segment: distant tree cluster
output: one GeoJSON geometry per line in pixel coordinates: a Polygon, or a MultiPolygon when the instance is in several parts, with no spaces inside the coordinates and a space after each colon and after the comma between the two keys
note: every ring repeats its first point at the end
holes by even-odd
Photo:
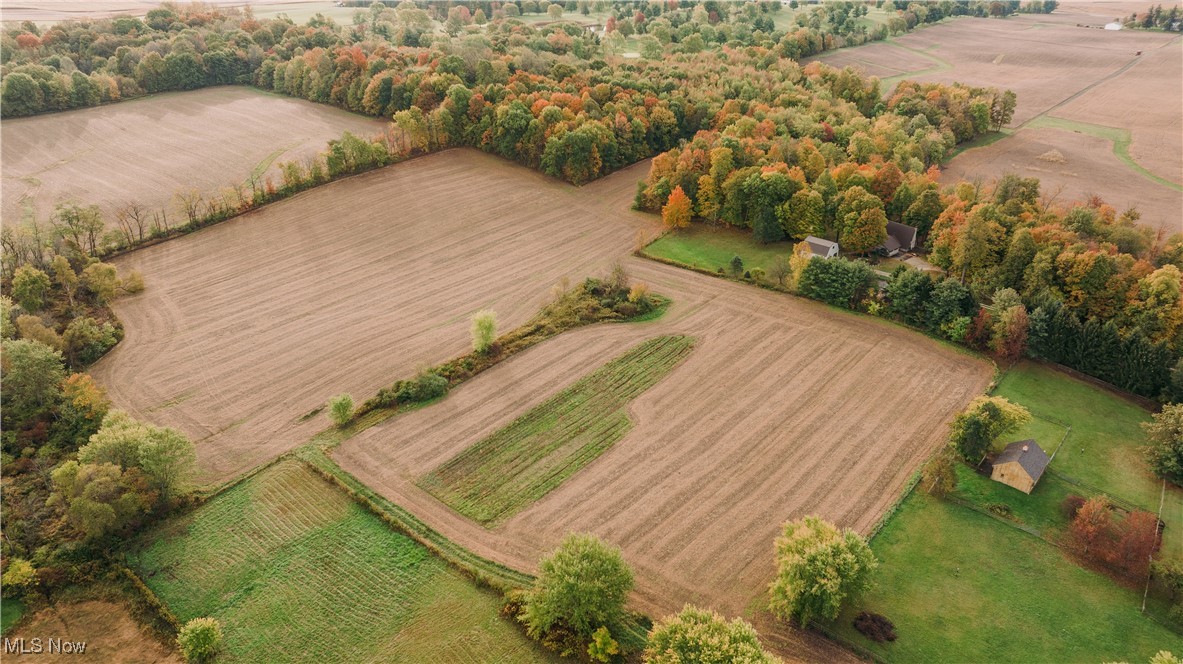
{"type": "Polygon", "coordinates": [[[1145,12],[1134,12],[1122,22],[1128,28],[1155,29],[1167,31],[1183,32],[1183,9],[1178,5],[1172,6],[1169,10],[1164,10],[1161,4],[1150,6],[1145,12]]]}

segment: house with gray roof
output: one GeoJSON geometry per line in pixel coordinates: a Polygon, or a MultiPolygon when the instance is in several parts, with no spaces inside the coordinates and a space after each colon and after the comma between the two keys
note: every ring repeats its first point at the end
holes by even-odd
{"type": "Polygon", "coordinates": [[[918,229],[905,224],[889,221],[887,225],[887,240],[876,249],[884,251],[889,256],[894,256],[902,252],[912,251],[916,245],[918,229]]]}
{"type": "Polygon", "coordinates": [[[1050,463],[1050,458],[1033,438],[1009,444],[993,461],[991,475],[991,479],[1030,494],[1036,484],[1050,463]]]}
{"type": "Polygon", "coordinates": [[[839,247],[838,243],[820,238],[810,235],[803,240],[808,246],[811,255],[826,259],[837,257],[839,252],[839,247]]]}

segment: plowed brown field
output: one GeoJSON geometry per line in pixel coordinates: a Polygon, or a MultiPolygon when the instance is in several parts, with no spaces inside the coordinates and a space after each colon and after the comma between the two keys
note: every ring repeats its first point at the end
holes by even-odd
{"type": "Polygon", "coordinates": [[[772,577],[772,541],[785,520],[813,513],[866,533],[897,494],[920,460],[939,445],[951,415],[990,381],[988,365],[885,322],[841,313],[808,301],[762,291],[634,258],[626,264],[631,273],[676,302],[664,318],[653,323],[599,326],[564,334],[503,364],[458,389],[446,401],[375,427],[343,444],[334,455],[345,469],[467,547],[516,567],[528,569],[568,531],[591,531],[622,547],[641,580],[641,594],[658,611],[675,609],[688,600],[741,612],[763,592],[772,577]],[[456,514],[414,485],[416,479],[510,422],[631,345],[659,334],[687,334],[698,340],[688,359],[630,405],[634,428],[602,456],[537,503],[491,531],[456,514]]]}
{"type": "Polygon", "coordinates": [[[328,423],[323,415],[302,422],[300,418],[342,391],[364,399],[389,382],[467,350],[470,315],[484,307],[496,310],[503,330],[521,324],[535,312],[557,280],[606,271],[614,259],[630,251],[636,230],[655,226],[652,217],[627,210],[635,184],[649,166],[644,163],[578,190],[482,152],[464,150],[442,153],[324,186],[190,235],[131,253],[117,261],[121,269],[141,269],[148,287],[143,294],[118,301],[115,309],[126,327],[126,339],[91,370],[119,405],[160,424],[178,427],[198,441],[198,457],[207,480],[226,479],[302,443],[328,423]]]}
{"type": "Polygon", "coordinates": [[[219,87],[179,93],[167,93],[104,106],[4,121],[0,126],[0,161],[4,163],[1,210],[5,223],[14,223],[31,214],[44,221],[50,216],[56,203],[69,200],[102,207],[108,226],[115,226],[114,209],[131,201],[153,209],[166,209],[172,226],[186,221],[173,199],[176,193],[194,188],[205,194],[217,194],[224,187],[246,183],[255,170],[280,182],[276,163],[301,159],[325,149],[328,140],[340,137],[345,130],[367,137],[382,132],[388,123],[327,106],[243,87],[219,87]]]}

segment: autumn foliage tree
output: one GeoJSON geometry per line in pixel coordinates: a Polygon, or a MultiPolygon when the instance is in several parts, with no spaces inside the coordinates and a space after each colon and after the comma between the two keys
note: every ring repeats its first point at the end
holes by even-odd
{"type": "Polygon", "coordinates": [[[1152,513],[1142,510],[1135,510],[1119,518],[1111,502],[1103,495],[1089,499],[1079,508],[1069,528],[1069,542],[1073,550],[1084,559],[1104,566],[1118,575],[1131,580],[1144,579],[1150,568],[1152,557],[1160,544],[1159,519],[1152,513]]]}
{"type": "Polygon", "coordinates": [[[680,185],[674,188],[662,210],[663,223],[667,229],[685,228],[690,225],[692,210],[692,204],[680,185]]]}

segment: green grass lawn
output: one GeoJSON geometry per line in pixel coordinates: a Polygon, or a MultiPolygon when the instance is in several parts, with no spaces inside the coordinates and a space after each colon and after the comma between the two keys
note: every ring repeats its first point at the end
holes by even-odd
{"type": "Polygon", "coordinates": [[[727,270],[732,258],[737,255],[743,259],[745,271],[757,267],[768,270],[776,256],[789,257],[793,244],[787,241],[768,244],[759,244],[752,239],[750,231],[726,227],[713,228],[702,224],[693,224],[689,227],[665,235],[646,247],[642,253],[651,256],[671,260],[713,272],[722,267],[727,270]]]}
{"type": "Polygon", "coordinates": [[[1141,593],[1119,586],[1109,578],[1080,567],[1046,542],[961,506],[931,498],[922,491],[914,491],[871,544],[881,564],[876,576],[877,587],[847,608],[831,628],[847,639],[892,662],[1144,662],[1161,649],[1183,652],[1183,637],[1139,614],[1141,593]],[[877,644],[863,637],[850,624],[861,609],[883,614],[895,623],[898,639],[893,643],[877,644]]]}
{"type": "Polygon", "coordinates": [[[422,478],[418,485],[460,513],[487,526],[497,525],[536,501],[595,459],[623,436],[633,425],[626,411],[628,403],[655,384],[690,353],[694,339],[682,336],[665,336],[647,340],[578,381],[483,440],[474,445],[422,478]]]}
{"type": "Polygon", "coordinates": [[[297,461],[283,461],[144,536],[141,549],[130,554],[130,563],[181,621],[209,615],[223,622],[226,662],[423,661],[551,661],[550,657],[499,615],[500,599],[496,594],[481,590],[418,543],[395,531],[297,461]]]}
{"type": "Polygon", "coordinates": [[[0,633],[7,633],[9,629],[19,621],[24,614],[26,609],[25,605],[19,599],[3,599],[0,603],[0,633]]]}
{"type": "MultiPolygon", "coordinates": [[[[1034,414],[1059,420],[1071,426],[1071,432],[1052,462],[1051,469],[1057,473],[1078,480],[1149,511],[1158,512],[1164,484],[1150,470],[1140,449],[1148,443],[1140,423],[1150,420],[1150,412],[1105,390],[1050,368],[1031,363],[1020,363],[1003,377],[994,393],[1026,406],[1034,414]]],[[[1168,528],[1164,533],[1163,554],[1174,557],[1183,556],[1183,490],[1168,484],[1161,516],[1168,528]]],[[[1025,429],[1002,443],[1032,437],[1051,455],[1060,436],[1047,428],[1049,424],[1037,419],[1025,429]]]]}

